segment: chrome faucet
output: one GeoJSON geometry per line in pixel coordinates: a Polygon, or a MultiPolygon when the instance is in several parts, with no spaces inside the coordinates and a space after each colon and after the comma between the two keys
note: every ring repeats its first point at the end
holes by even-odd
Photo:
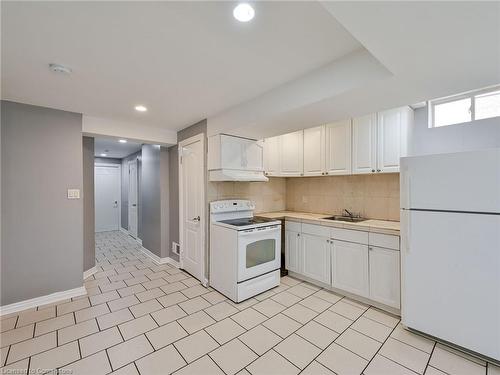
{"type": "Polygon", "coordinates": [[[345,209],[344,210],[344,211],[347,215],[348,216],[352,219],[355,218],[355,215],[350,212],[349,210],[345,209]]]}

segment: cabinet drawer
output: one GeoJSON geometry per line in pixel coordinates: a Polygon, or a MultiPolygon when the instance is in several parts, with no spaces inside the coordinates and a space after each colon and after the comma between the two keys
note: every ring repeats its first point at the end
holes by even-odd
{"type": "Polygon", "coordinates": [[[328,238],[330,237],[330,228],[318,225],[309,224],[303,223],[302,226],[302,233],[306,233],[309,234],[323,237],[328,238]]]}
{"type": "Polygon", "coordinates": [[[302,223],[299,222],[287,221],[285,223],[285,229],[288,230],[297,232],[301,232],[302,230],[302,223]]]}
{"type": "Polygon", "coordinates": [[[331,228],[331,238],[344,241],[359,243],[364,244],[368,244],[368,232],[354,230],[337,228],[331,228]]]}
{"type": "Polygon", "coordinates": [[[400,249],[400,237],[398,236],[390,235],[375,233],[369,233],[369,244],[370,246],[374,246],[391,249],[398,250],[400,249]]]}

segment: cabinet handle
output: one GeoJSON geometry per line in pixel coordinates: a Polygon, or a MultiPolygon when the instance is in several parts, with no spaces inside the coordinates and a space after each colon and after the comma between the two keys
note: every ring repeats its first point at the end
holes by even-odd
{"type": "Polygon", "coordinates": [[[381,172],[381,170],[379,169],[377,169],[377,172],[381,172]]]}
{"type": "Polygon", "coordinates": [[[322,172],[322,175],[325,175],[325,172],[322,172]]]}
{"type": "Polygon", "coordinates": [[[328,172],[325,172],[326,175],[328,175],[328,172]]]}
{"type": "Polygon", "coordinates": [[[375,171],[375,169],[372,169],[371,172],[374,173],[375,171]]]}
{"type": "Polygon", "coordinates": [[[300,237],[300,233],[297,233],[297,236],[300,237]]]}

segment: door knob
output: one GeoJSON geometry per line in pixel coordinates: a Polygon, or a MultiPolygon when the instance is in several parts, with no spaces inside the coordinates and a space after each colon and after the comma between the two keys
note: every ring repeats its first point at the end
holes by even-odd
{"type": "Polygon", "coordinates": [[[198,216],[192,219],[194,221],[198,221],[199,223],[200,219],[200,216],[198,216]]]}

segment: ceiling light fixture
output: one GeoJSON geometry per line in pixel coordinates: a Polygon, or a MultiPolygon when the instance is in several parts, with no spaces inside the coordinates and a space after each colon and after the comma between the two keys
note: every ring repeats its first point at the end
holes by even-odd
{"type": "Polygon", "coordinates": [[[137,105],[136,107],[135,105],[135,110],[140,112],[144,112],[148,110],[147,109],[145,106],[141,105],[137,105]]]}
{"type": "Polygon", "coordinates": [[[105,153],[101,153],[100,155],[101,157],[105,157],[108,155],[105,153]]]}
{"type": "Polygon", "coordinates": [[[247,3],[240,3],[235,7],[233,11],[233,15],[238,21],[243,22],[247,22],[253,19],[255,15],[255,11],[251,5],[247,3]]]}
{"type": "Polygon", "coordinates": [[[50,63],[49,65],[49,69],[54,72],[59,73],[68,74],[72,73],[72,69],[66,66],[60,64],[50,63]]]}
{"type": "Polygon", "coordinates": [[[127,140],[123,139],[121,139],[120,138],[119,143],[127,143],[127,140]]]}

